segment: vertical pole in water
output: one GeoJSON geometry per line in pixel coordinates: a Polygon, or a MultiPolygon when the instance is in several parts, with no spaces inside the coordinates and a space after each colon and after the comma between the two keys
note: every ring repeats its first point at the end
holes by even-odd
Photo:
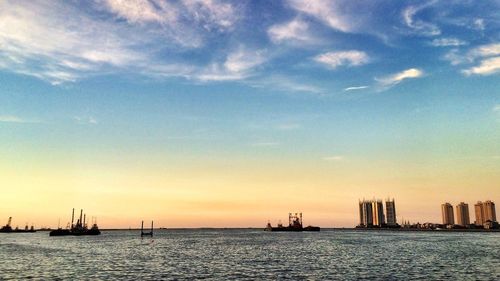
{"type": "Polygon", "coordinates": [[[72,214],[71,228],[73,228],[74,222],[74,210],[75,210],[73,207],[72,214]]]}
{"type": "Polygon", "coordinates": [[[153,221],[151,221],[151,238],[153,235],[153,221]]]}
{"type": "Polygon", "coordinates": [[[141,224],[141,238],[143,235],[143,227],[144,221],[142,221],[141,224]]]}

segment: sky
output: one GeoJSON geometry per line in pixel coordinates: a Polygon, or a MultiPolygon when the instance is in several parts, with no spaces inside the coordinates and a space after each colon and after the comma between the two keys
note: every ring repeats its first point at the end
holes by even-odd
{"type": "Polygon", "coordinates": [[[286,221],[288,212],[304,212],[304,223],[326,227],[352,227],[358,223],[358,199],[395,198],[398,221],[441,222],[440,204],[469,202],[472,222],[474,202],[489,199],[500,205],[500,1],[357,1],[285,0],[281,1],[165,0],[16,1],[2,0],[0,6],[0,220],[13,216],[14,225],[55,226],[69,222],[72,208],[83,208],[89,217],[96,217],[101,228],[138,227],[141,221],[154,219],[158,227],[263,227],[268,222],[286,221]]]}

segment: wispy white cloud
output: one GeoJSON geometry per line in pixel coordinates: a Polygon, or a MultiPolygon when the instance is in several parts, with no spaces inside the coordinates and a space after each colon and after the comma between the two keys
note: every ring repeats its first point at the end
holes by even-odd
{"type": "Polygon", "coordinates": [[[167,2],[143,0],[131,0],[127,1],[117,0],[105,0],[104,2],[107,8],[118,16],[125,19],[131,23],[158,22],[174,22],[177,18],[177,14],[175,13],[174,6],[167,2]]]}
{"type": "Polygon", "coordinates": [[[267,32],[271,40],[275,43],[280,43],[288,41],[295,42],[302,44],[313,44],[318,42],[317,38],[313,37],[308,24],[304,21],[298,18],[295,18],[289,22],[281,24],[277,24],[270,27],[267,32]]]}
{"type": "Polygon", "coordinates": [[[262,50],[252,51],[241,49],[233,53],[229,54],[223,66],[229,71],[235,73],[244,72],[257,66],[261,64],[265,61],[265,58],[262,50]]]}
{"type": "Polygon", "coordinates": [[[325,90],[318,86],[305,82],[301,82],[299,78],[283,76],[284,75],[271,75],[264,77],[259,77],[259,79],[246,82],[253,87],[260,88],[264,88],[287,92],[300,93],[304,93],[316,95],[323,95],[325,92],[325,90]]]}
{"type": "Polygon", "coordinates": [[[468,76],[473,75],[489,75],[494,74],[500,72],[500,43],[492,43],[475,47],[464,53],[456,49],[454,49],[447,53],[444,57],[444,59],[450,61],[451,65],[468,64],[476,63],[476,65],[466,68],[461,71],[464,75],[468,76]]]}
{"type": "MultiPolygon", "coordinates": [[[[492,111],[493,113],[496,117],[496,121],[499,122],[500,122],[500,104],[497,104],[493,106],[492,111]]],[[[499,158],[500,160],[500,156],[498,156],[499,158]]]]}
{"type": "Polygon", "coordinates": [[[288,6],[295,10],[301,15],[307,16],[315,19],[327,26],[337,31],[348,33],[365,33],[375,35],[381,37],[387,37],[376,28],[381,22],[378,18],[378,14],[383,6],[383,1],[363,1],[341,0],[332,1],[324,0],[310,0],[306,1],[298,0],[287,0],[288,6]]]}
{"type": "Polygon", "coordinates": [[[339,155],[334,155],[336,156],[327,156],[322,158],[323,160],[331,162],[336,162],[344,160],[344,157],[339,155]]]}
{"type": "Polygon", "coordinates": [[[421,5],[415,6],[409,6],[403,10],[402,14],[403,18],[405,24],[420,35],[427,36],[436,36],[441,34],[441,31],[437,25],[421,20],[417,18],[417,13],[435,3],[435,1],[431,1],[421,5]]]}
{"type": "Polygon", "coordinates": [[[369,57],[365,52],[354,50],[347,51],[329,52],[318,55],[314,58],[315,61],[326,65],[330,68],[333,69],[343,65],[352,66],[357,66],[365,64],[369,62],[369,57]]]}
{"type": "Polygon", "coordinates": [[[288,131],[300,129],[302,126],[300,124],[296,123],[285,123],[277,126],[277,129],[283,131],[288,131]]]}
{"type": "Polygon", "coordinates": [[[353,87],[348,87],[343,90],[345,91],[350,91],[361,90],[369,88],[369,86],[351,86],[353,87]]]}
{"type": "Polygon", "coordinates": [[[390,87],[395,85],[403,81],[403,80],[417,78],[421,77],[425,74],[422,70],[415,68],[411,68],[406,70],[393,74],[380,78],[376,78],[376,79],[382,87],[390,87]]]}
{"type": "Polygon", "coordinates": [[[485,24],[484,19],[480,18],[478,18],[473,20],[473,25],[472,25],[474,29],[482,31],[485,30],[485,24]]]}
{"type": "Polygon", "coordinates": [[[278,146],[281,144],[278,142],[254,142],[256,143],[252,143],[249,145],[256,147],[269,147],[278,146]]]}
{"type": "Polygon", "coordinates": [[[482,45],[475,48],[470,51],[469,50],[468,56],[472,58],[483,57],[497,56],[500,55],[500,43],[492,43],[490,44],[482,45]]]}
{"type": "Polygon", "coordinates": [[[40,121],[39,120],[25,119],[17,116],[11,115],[0,115],[0,122],[7,123],[40,123],[40,121]]]}
{"type": "Polygon", "coordinates": [[[19,1],[14,3],[7,1],[1,1],[0,6],[0,57],[3,62],[3,67],[15,72],[34,76],[51,82],[55,84],[68,81],[73,81],[82,75],[83,71],[103,69],[109,66],[115,66],[119,67],[134,64],[144,60],[144,55],[134,50],[131,42],[121,36],[123,32],[120,28],[92,18],[81,13],[77,9],[62,2],[26,1],[19,1]]]}
{"type": "Polygon", "coordinates": [[[92,116],[74,116],[73,119],[79,124],[87,124],[94,125],[98,124],[98,120],[92,116]]]}
{"type": "Polygon", "coordinates": [[[228,55],[223,63],[214,63],[207,68],[198,73],[195,73],[193,76],[198,79],[204,81],[219,81],[238,80],[246,78],[252,75],[254,69],[264,63],[268,59],[265,55],[265,50],[251,50],[241,47],[237,50],[229,54],[228,55]]]}
{"type": "Polygon", "coordinates": [[[87,76],[118,71],[129,71],[151,75],[170,76],[179,76],[196,79],[198,74],[207,67],[203,65],[191,65],[174,60],[169,56],[161,56],[161,51],[166,49],[197,48],[203,45],[207,33],[230,31],[239,18],[239,13],[230,3],[214,0],[185,0],[172,2],[156,0],[137,0],[129,1],[107,0],[95,0],[96,4],[88,6],[97,9],[91,12],[80,8],[71,1],[0,1],[0,68],[46,80],[54,84],[76,81],[87,76]],[[98,13],[111,14],[115,17],[104,16],[98,13]]]}
{"type": "Polygon", "coordinates": [[[435,39],[430,43],[432,46],[439,47],[451,47],[449,46],[455,47],[465,45],[468,43],[464,41],[456,38],[438,38],[440,39],[435,39]]]}
{"type": "Polygon", "coordinates": [[[466,75],[474,75],[472,74],[481,75],[489,75],[500,72],[500,56],[496,57],[493,57],[481,60],[481,62],[476,66],[466,69],[462,70],[462,72],[466,75]]]}
{"type": "Polygon", "coordinates": [[[443,56],[443,59],[450,62],[451,65],[457,65],[462,63],[466,61],[467,59],[462,55],[461,55],[459,50],[457,49],[452,49],[443,56]]]}
{"type": "Polygon", "coordinates": [[[353,28],[351,25],[350,17],[341,12],[337,3],[333,1],[311,0],[306,1],[296,0],[290,0],[288,2],[292,8],[303,13],[310,15],[317,18],[325,23],[331,27],[340,31],[349,32],[353,30],[353,28]]]}
{"type": "Polygon", "coordinates": [[[161,24],[163,29],[172,32],[178,31],[183,32],[193,28],[193,23],[207,30],[211,30],[216,29],[221,30],[230,29],[235,22],[239,19],[239,14],[230,3],[217,0],[186,0],[174,1],[152,0],[130,0],[126,1],[120,0],[105,0],[104,2],[107,9],[118,17],[125,19],[130,23],[135,24],[139,24],[156,23],[161,24]]]}

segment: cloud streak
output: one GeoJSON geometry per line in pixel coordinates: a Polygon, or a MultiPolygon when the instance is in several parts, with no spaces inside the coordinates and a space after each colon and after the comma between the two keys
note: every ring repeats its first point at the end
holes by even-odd
{"type": "Polygon", "coordinates": [[[12,115],[0,115],[0,122],[5,123],[40,123],[40,121],[38,120],[34,120],[24,119],[20,117],[12,115]]]}
{"type": "Polygon", "coordinates": [[[287,42],[294,42],[300,44],[313,44],[318,43],[318,39],[314,38],[311,34],[308,23],[300,19],[296,18],[289,22],[280,24],[277,24],[270,27],[267,32],[269,37],[271,41],[277,44],[287,42]]]}
{"type": "Polygon", "coordinates": [[[352,66],[357,66],[365,64],[369,62],[369,57],[365,52],[354,50],[348,50],[350,51],[327,52],[314,57],[314,60],[327,66],[332,69],[336,68],[343,65],[352,66]]]}
{"type": "Polygon", "coordinates": [[[465,45],[468,43],[466,42],[456,38],[438,38],[440,39],[435,39],[430,43],[432,46],[439,47],[456,47],[460,46],[465,45]]]}
{"type": "Polygon", "coordinates": [[[344,160],[344,157],[339,155],[334,155],[336,156],[328,156],[321,158],[324,160],[330,162],[338,162],[344,160]]]}
{"type": "Polygon", "coordinates": [[[462,74],[463,73],[468,76],[473,74],[480,75],[489,75],[494,74],[500,72],[500,56],[496,57],[494,57],[481,60],[480,64],[476,66],[466,69],[462,70],[462,74]]]}
{"type": "Polygon", "coordinates": [[[221,81],[240,80],[252,76],[254,69],[264,63],[267,59],[264,50],[251,50],[241,47],[237,50],[228,54],[225,60],[222,64],[218,63],[214,63],[199,73],[194,73],[193,77],[203,81],[221,81]]]}
{"type": "Polygon", "coordinates": [[[79,124],[86,124],[95,125],[99,123],[97,119],[92,116],[74,116],[73,119],[79,124]]]}
{"type": "Polygon", "coordinates": [[[257,142],[249,144],[254,147],[271,147],[278,146],[281,144],[278,142],[257,142]]]}
{"type": "Polygon", "coordinates": [[[441,34],[441,31],[437,25],[421,20],[417,18],[417,14],[421,11],[434,3],[435,2],[430,2],[425,4],[417,6],[409,6],[403,10],[402,14],[405,24],[418,34],[425,36],[436,36],[441,34]]]}
{"type": "Polygon", "coordinates": [[[361,90],[369,88],[369,86],[351,86],[353,87],[348,87],[343,90],[345,91],[352,91],[361,90]]]}
{"type": "Polygon", "coordinates": [[[100,8],[90,14],[68,2],[48,1],[0,1],[0,68],[45,80],[53,84],[73,82],[91,75],[124,71],[163,76],[178,76],[196,79],[207,66],[194,65],[160,55],[166,50],[172,50],[180,46],[187,49],[200,47],[204,42],[206,34],[224,32],[231,29],[238,19],[238,14],[230,4],[214,0],[183,0],[174,5],[170,2],[157,0],[113,1],[115,0],[99,1],[94,5],[100,8]],[[114,15],[103,17],[97,12],[114,15]]]}
{"type": "Polygon", "coordinates": [[[411,68],[406,70],[396,73],[380,78],[376,78],[376,79],[382,87],[391,87],[400,83],[405,80],[409,79],[413,79],[422,77],[425,73],[421,70],[416,68],[411,68]]]}
{"type": "Polygon", "coordinates": [[[465,53],[461,53],[458,49],[453,49],[444,56],[444,59],[450,61],[451,65],[470,64],[476,64],[469,67],[461,70],[462,74],[467,76],[476,75],[481,75],[483,76],[495,74],[500,72],[500,43],[492,43],[478,46],[471,49],[465,53]]]}

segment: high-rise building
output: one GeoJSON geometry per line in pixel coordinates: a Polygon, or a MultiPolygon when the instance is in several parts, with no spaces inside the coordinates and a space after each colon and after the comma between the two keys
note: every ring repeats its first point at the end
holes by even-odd
{"type": "Polygon", "coordinates": [[[484,224],[485,220],[484,217],[485,219],[483,204],[481,201],[479,201],[474,205],[475,209],[475,225],[481,226],[484,224]]]}
{"type": "Polygon", "coordinates": [[[478,225],[483,225],[488,221],[492,222],[496,222],[496,213],[495,206],[494,202],[493,202],[489,200],[488,201],[482,202],[480,201],[475,204],[475,215],[476,219],[475,224],[478,225]]]}
{"type": "Polygon", "coordinates": [[[364,200],[359,202],[359,215],[360,221],[359,226],[366,227],[371,227],[376,226],[380,227],[385,225],[385,219],[383,201],[381,200],[364,200]]]}
{"type": "Polygon", "coordinates": [[[373,225],[375,226],[379,226],[379,227],[385,224],[385,220],[383,204],[382,200],[374,200],[372,201],[373,219],[373,225]]]}
{"type": "Polygon", "coordinates": [[[453,207],[450,203],[446,203],[441,205],[442,215],[443,224],[446,225],[454,225],[454,220],[453,207]]]}
{"type": "Polygon", "coordinates": [[[483,203],[484,221],[487,222],[487,221],[496,222],[496,216],[495,203],[489,200],[484,202],[483,203]]]}
{"type": "Polygon", "coordinates": [[[391,226],[395,226],[397,225],[396,214],[395,202],[394,199],[390,200],[391,199],[387,199],[386,202],[386,209],[387,225],[391,226]]]}
{"type": "Polygon", "coordinates": [[[373,226],[373,214],[372,205],[371,201],[368,201],[364,200],[359,202],[359,208],[360,222],[360,226],[369,227],[373,226]]]}
{"type": "Polygon", "coordinates": [[[457,220],[457,224],[462,226],[466,226],[470,224],[469,208],[468,204],[462,202],[456,206],[456,212],[457,220]]]}

